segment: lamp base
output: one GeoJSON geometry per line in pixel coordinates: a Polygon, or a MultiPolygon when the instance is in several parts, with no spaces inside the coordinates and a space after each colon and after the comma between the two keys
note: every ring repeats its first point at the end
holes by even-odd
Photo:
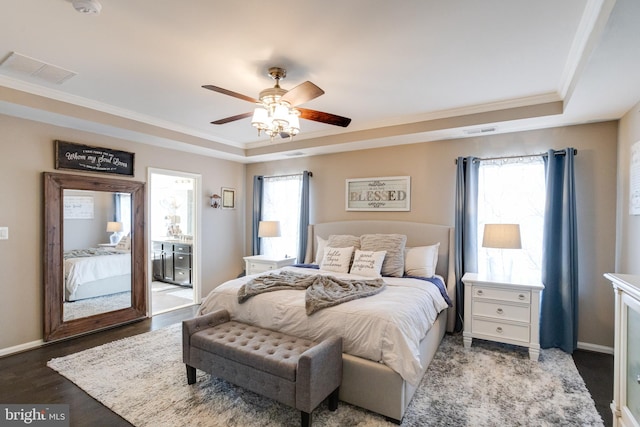
{"type": "Polygon", "coordinates": [[[120,235],[119,237],[118,233],[114,232],[110,237],[110,244],[112,244],[114,245],[118,243],[120,239],[120,235]]]}

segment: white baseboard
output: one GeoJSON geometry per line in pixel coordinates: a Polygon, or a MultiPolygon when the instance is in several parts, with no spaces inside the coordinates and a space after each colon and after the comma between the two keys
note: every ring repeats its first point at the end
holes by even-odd
{"type": "Polygon", "coordinates": [[[16,346],[4,348],[0,349],[0,357],[1,357],[21,352],[42,346],[45,343],[42,339],[30,342],[21,344],[16,346]]]}
{"type": "Polygon", "coordinates": [[[596,352],[608,354],[614,355],[614,348],[612,347],[604,346],[595,344],[580,342],[577,343],[577,348],[579,349],[596,352]]]}

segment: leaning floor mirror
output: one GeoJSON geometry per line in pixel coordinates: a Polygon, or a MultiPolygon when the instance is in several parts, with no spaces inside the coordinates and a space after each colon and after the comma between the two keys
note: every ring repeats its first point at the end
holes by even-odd
{"type": "Polygon", "coordinates": [[[50,341],[70,337],[145,318],[147,310],[145,280],[144,211],[144,183],[128,180],[55,173],[44,173],[44,341],[50,341]]]}

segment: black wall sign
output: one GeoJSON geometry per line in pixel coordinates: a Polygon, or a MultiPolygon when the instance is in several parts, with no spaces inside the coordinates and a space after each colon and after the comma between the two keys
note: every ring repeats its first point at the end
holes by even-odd
{"type": "Polygon", "coordinates": [[[68,169],[108,173],[134,176],[134,153],[105,148],[82,145],[56,140],[55,143],[56,169],[68,169]]]}

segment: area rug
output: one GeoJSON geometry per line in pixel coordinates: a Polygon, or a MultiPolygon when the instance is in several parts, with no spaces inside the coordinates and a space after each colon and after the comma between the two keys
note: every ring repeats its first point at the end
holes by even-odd
{"type": "MultiPolygon", "coordinates": [[[[543,350],[538,363],[529,361],[527,351],[518,347],[475,341],[470,349],[463,349],[461,336],[446,335],[420,385],[402,422],[404,426],[599,426],[603,424],[592,399],[570,356],[557,349],[543,350]]],[[[185,367],[181,360],[181,325],[176,325],[125,339],[49,361],[47,365],[69,379],[106,406],[136,426],[297,426],[301,422],[298,411],[198,371],[196,384],[187,386],[185,367]]],[[[325,401],[313,414],[313,426],[390,426],[384,417],[342,402],[336,412],[329,411],[325,401]]]]}
{"type": "Polygon", "coordinates": [[[93,315],[126,308],[131,306],[131,292],[127,291],[109,295],[85,299],[72,302],[64,302],[63,307],[63,317],[64,321],[68,321],[93,315]]]}

